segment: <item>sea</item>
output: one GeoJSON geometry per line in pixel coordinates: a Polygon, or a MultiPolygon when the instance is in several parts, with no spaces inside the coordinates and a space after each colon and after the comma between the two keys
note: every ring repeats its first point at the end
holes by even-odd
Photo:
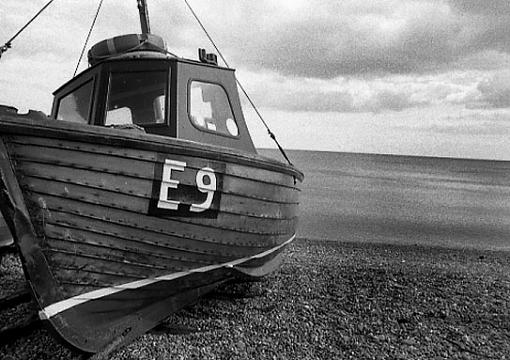
{"type": "MultiPolygon", "coordinates": [[[[367,243],[381,243],[432,246],[467,249],[510,250],[510,161],[498,161],[352,153],[310,151],[287,151],[288,157],[305,175],[301,193],[298,237],[320,240],[367,243]]],[[[261,149],[259,153],[266,156],[281,159],[277,150],[261,149]]]]}

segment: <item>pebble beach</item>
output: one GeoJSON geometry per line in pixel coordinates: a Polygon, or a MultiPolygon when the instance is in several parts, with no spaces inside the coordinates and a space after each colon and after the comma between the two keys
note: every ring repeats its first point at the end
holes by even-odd
{"type": "MultiPolygon", "coordinates": [[[[227,284],[198,302],[169,317],[162,325],[109,355],[111,359],[381,359],[510,359],[510,253],[502,251],[464,250],[435,247],[364,244],[298,239],[288,249],[281,269],[261,282],[246,284],[227,284]]],[[[88,355],[68,349],[53,338],[43,324],[12,341],[1,340],[0,359],[88,359],[88,355]]],[[[0,270],[2,294],[14,287],[21,270],[15,255],[3,255],[0,270]]],[[[4,324],[21,317],[30,310],[24,305],[0,317],[4,324]]]]}

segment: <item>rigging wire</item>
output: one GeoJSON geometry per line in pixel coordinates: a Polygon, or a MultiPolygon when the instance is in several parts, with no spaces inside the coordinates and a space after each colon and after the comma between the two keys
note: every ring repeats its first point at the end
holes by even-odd
{"type": "Polygon", "coordinates": [[[97,19],[104,0],[100,0],[99,4],[92,23],[87,36],[84,44],[74,72],[73,77],[75,77],[85,51],[93,29],[95,25],[97,19]]]}
{"type": "Polygon", "coordinates": [[[14,41],[17,37],[22,32],[43,12],[54,0],[50,0],[47,4],[36,13],[19,31],[13,36],[2,46],[0,46],[0,59],[2,55],[2,54],[12,47],[12,41],[14,41]]]}
{"type": "MultiPolygon", "coordinates": [[[[236,76],[236,81],[239,87],[248,100],[251,105],[255,111],[257,115],[265,127],[270,137],[276,144],[278,148],[288,163],[292,166],[292,164],[284,150],[277,140],[275,134],[271,131],[269,127],[252,100],[236,76]]],[[[187,0],[183,0],[192,14],[206,35],[209,40],[224,63],[228,69],[230,67],[223,55],[199,18],[187,0]]]]}

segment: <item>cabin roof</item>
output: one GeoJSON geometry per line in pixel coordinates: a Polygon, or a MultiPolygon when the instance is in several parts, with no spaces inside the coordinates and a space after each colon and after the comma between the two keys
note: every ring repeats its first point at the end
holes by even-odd
{"type": "Polygon", "coordinates": [[[143,62],[156,61],[165,61],[171,63],[184,63],[191,64],[207,68],[213,68],[218,70],[235,72],[235,69],[225,67],[206,63],[196,60],[181,57],[171,56],[173,55],[152,51],[138,51],[134,52],[118,55],[114,55],[84,70],[74,77],[63,84],[54,91],[53,96],[76,79],[83,76],[88,73],[109,63],[133,61],[138,61],[141,65],[143,62]]]}

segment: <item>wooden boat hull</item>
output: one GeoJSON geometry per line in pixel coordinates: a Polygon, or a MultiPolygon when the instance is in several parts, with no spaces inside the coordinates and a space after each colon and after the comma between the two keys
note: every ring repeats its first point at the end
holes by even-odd
{"type": "Polygon", "coordinates": [[[84,351],[93,352],[129,340],[153,327],[172,312],[190,303],[219,284],[240,275],[254,277],[264,276],[278,266],[283,249],[295,237],[299,191],[295,184],[303,175],[292,167],[255,155],[218,147],[123,130],[118,130],[19,116],[1,116],[0,121],[0,193],[1,209],[20,252],[26,276],[41,309],[40,313],[68,343],[84,351]]]}

